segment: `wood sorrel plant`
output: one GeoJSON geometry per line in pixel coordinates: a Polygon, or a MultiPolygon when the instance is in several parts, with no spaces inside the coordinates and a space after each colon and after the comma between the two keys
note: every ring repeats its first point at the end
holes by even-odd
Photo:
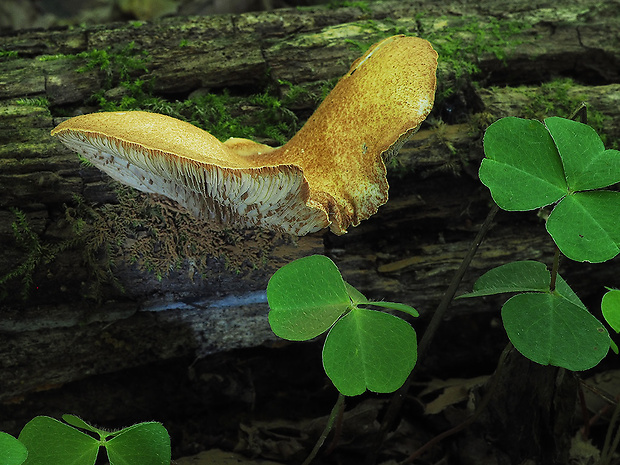
{"type": "MultiPolygon", "coordinates": [[[[620,227],[616,224],[620,214],[620,192],[604,189],[620,181],[620,151],[605,149],[600,138],[590,126],[569,119],[554,117],[539,121],[508,117],[495,122],[487,129],[484,139],[485,156],[479,171],[481,182],[488,187],[494,200],[500,208],[509,211],[526,211],[554,204],[546,222],[546,228],[558,248],[550,274],[544,264],[532,261],[513,262],[490,270],[475,283],[473,292],[460,297],[472,297],[503,293],[519,293],[507,301],[502,308],[502,320],[510,341],[520,353],[537,363],[562,367],[575,371],[585,370],[596,366],[608,352],[610,345],[617,353],[617,348],[602,323],[592,315],[568,285],[557,273],[560,252],[574,261],[599,263],[615,257],[620,251],[620,227]]],[[[620,329],[617,297],[613,295],[606,300],[609,304],[603,315],[613,329],[620,329]]]]}
{"type": "MultiPolygon", "coordinates": [[[[620,151],[605,150],[601,140],[591,127],[568,119],[553,117],[542,122],[511,117],[498,120],[487,129],[484,139],[485,156],[480,169],[480,180],[488,187],[498,207],[510,211],[532,210],[554,204],[545,226],[557,246],[551,271],[542,263],[531,261],[509,263],[491,270],[477,280],[473,292],[459,297],[473,297],[504,293],[516,293],[502,307],[502,319],[510,341],[518,351],[534,362],[553,365],[576,371],[585,370],[597,365],[611,348],[617,353],[617,348],[602,323],[592,315],[566,282],[557,274],[560,253],[576,261],[599,263],[615,257],[620,251],[620,228],[615,225],[620,213],[620,192],[604,189],[620,181],[620,151]]],[[[325,430],[304,465],[311,461],[330,429],[338,410],[343,408],[343,395],[358,395],[367,389],[377,392],[391,392],[403,386],[393,400],[381,430],[386,432],[410,384],[405,382],[417,359],[417,345],[413,329],[405,322],[391,315],[358,307],[372,305],[403,310],[417,317],[417,312],[409,306],[385,302],[370,302],[358,291],[343,281],[335,264],[326,257],[312,256],[295,261],[278,270],[268,283],[267,296],[270,307],[269,321],[275,334],[288,340],[308,340],[330,330],[323,349],[323,365],[340,394],[325,430]]],[[[494,206],[434,315],[424,336],[420,349],[427,347],[497,209],[494,206]]],[[[605,320],[616,332],[620,332],[620,290],[611,290],[603,297],[602,310],[605,320]]],[[[612,439],[613,419],[604,450],[613,452],[620,441],[620,428],[612,439]]],[[[407,463],[426,446],[410,456],[407,463]]]]}
{"type": "MultiPolygon", "coordinates": [[[[600,138],[590,126],[557,116],[548,118],[543,122],[510,117],[497,121],[487,129],[484,139],[485,158],[480,166],[480,179],[490,190],[493,198],[500,208],[510,211],[531,210],[555,204],[547,220],[547,230],[559,249],[551,273],[543,263],[532,261],[513,262],[490,270],[477,281],[472,292],[460,297],[473,297],[504,293],[517,293],[502,308],[502,319],[509,338],[517,350],[536,363],[555,365],[576,371],[589,369],[599,363],[611,347],[617,349],[602,323],[591,314],[565,281],[557,273],[559,252],[576,261],[601,262],[611,259],[620,252],[620,228],[615,225],[620,213],[620,192],[603,189],[620,181],[620,151],[605,149],[600,138]]],[[[391,392],[402,386],[418,358],[415,331],[404,321],[389,314],[359,307],[372,305],[401,310],[417,316],[415,309],[406,305],[386,302],[370,302],[358,291],[344,282],[335,264],[325,256],[312,256],[295,261],[278,270],[271,279],[267,288],[267,296],[270,307],[269,322],[275,334],[285,339],[298,341],[311,339],[329,330],[323,351],[324,370],[342,395],[359,395],[367,389],[377,392],[391,392]]],[[[604,300],[603,315],[614,331],[620,330],[620,291],[611,291],[604,300]]]]}
{"type": "Polygon", "coordinates": [[[323,349],[323,364],[326,373],[342,395],[351,396],[362,394],[366,389],[380,393],[393,392],[402,385],[415,365],[417,358],[417,343],[415,331],[407,322],[391,314],[364,308],[368,305],[403,311],[417,317],[419,313],[413,308],[401,303],[368,301],[361,293],[344,281],[336,265],[326,256],[314,255],[296,260],[279,269],[271,278],[267,287],[267,297],[270,307],[269,322],[274,333],[287,340],[302,341],[314,338],[329,330],[323,349]]]}

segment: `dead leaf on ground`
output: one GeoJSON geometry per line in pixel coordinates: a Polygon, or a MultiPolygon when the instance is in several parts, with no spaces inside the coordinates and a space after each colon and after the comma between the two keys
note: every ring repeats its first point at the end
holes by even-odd
{"type": "Polygon", "coordinates": [[[448,407],[469,399],[470,393],[473,389],[483,385],[488,380],[489,376],[485,375],[466,379],[458,378],[453,378],[445,380],[435,379],[429,382],[427,388],[422,391],[419,396],[421,397],[441,391],[434,399],[425,405],[425,414],[438,414],[448,407]]]}

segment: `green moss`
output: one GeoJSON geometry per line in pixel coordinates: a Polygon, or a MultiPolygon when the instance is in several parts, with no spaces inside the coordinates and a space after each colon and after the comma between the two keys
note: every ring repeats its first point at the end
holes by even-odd
{"type": "Polygon", "coordinates": [[[146,110],[168,115],[186,121],[206,130],[222,141],[232,137],[242,137],[280,144],[284,143],[296,132],[298,124],[297,116],[278,98],[266,92],[248,97],[235,97],[225,90],[218,94],[210,93],[191,97],[182,101],[169,101],[149,95],[143,91],[143,83],[135,82],[126,88],[131,90],[130,95],[123,96],[120,101],[109,101],[102,95],[98,95],[98,101],[103,110],[110,111],[146,110]]]}
{"type": "MultiPolygon", "coordinates": [[[[588,97],[584,94],[580,94],[573,91],[576,85],[572,79],[568,78],[559,78],[542,84],[529,99],[529,103],[523,110],[522,116],[525,118],[542,120],[547,117],[552,116],[558,116],[566,118],[570,117],[574,112],[588,97]]],[[[588,124],[593,127],[605,143],[607,137],[604,133],[604,122],[606,118],[601,112],[590,109],[588,111],[588,124]]]]}
{"type": "Polygon", "coordinates": [[[283,103],[285,105],[295,105],[304,104],[307,102],[312,102],[313,106],[317,104],[316,95],[311,92],[305,87],[295,85],[289,81],[278,79],[278,85],[286,87],[284,100],[283,103]]]}
{"type": "Polygon", "coordinates": [[[15,59],[19,57],[19,53],[17,51],[7,50],[0,50],[0,60],[5,61],[3,60],[15,59]]]}
{"type": "Polygon", "coordinates": [[[523,116],[526,118],[541,120],[549,116],[569,117],[585,98],[585,95],[576,95],[571,97],[569,94],[570,89],[574,87],[574,82],[570,79],[559,78],[541,85],[537,90],[534,96],[530,98],[529,105],[524,108],[523,116]]]}
{"type": "Polygon", "coordinates": [[[56,54],[54,55],[42,55],[38,57],[37,56],[37,60],[41,62],[52,61],[69,57],[71,57],[70,55],[60,54],[56,54]]]}
{"type": "Polygon", "coordinates": [[[520,21],[501,20],[491,17],[483,22],[474,17],[442,17],[434,19],[432,23],[427,23],[421,15],[418,22],[421,26],[420,35],[428,39],[433,45],[439,56],[439,62],[448,66],[440,66],[438,73],[438,100],[442,100],[460,90],[462,86],[480,72],[478,62],[484,55],[493,55],[504,63],[510,55],[522,41],[518,36],[521,32],[530,28],[530,24],[520,21]],[[446,82],[454,82],[449,87],[441,84],[446,82]]]}
{"type": "Polygon", "coordinates": [[[103,50],[95,49],[77,54],[78,58],[87,60],[85,65],[77,69],[78,72],[85,72],[90,70],[97,69],[104,72],[106,79],[104,83],[104,90],[108,90],[114,84],[119,83],[124,86],[132,83],[132,75],[136,72],[148,73],[147,65],[149,60],[148,53],[137,49],[133,41],[123,47],[108,47],[103,50]]]}
{"type": "Polygon", "coordinates": [[[388,17],[380,22],[370,19],[357,23],[361,31],[367,36],[367,40],[361,40],[345,39],[344,42],[350,45],[361,55],[365,53],[371,45],[379,41],[388,37],[401,34],[410,35],[411,31],[406,27],[399,25],[388,17]]]}
{"type": "Polygon", "coordinates": [[[49,100],[45,97],[36,97],[34,98],[20,98],[16,100],[17,105],[29,106],[48,107],[49,107],[49,100]]]}
{"type": "Polygon", "coordinates": [[[36,270],[42,265],[52,262],[59,254],[75,245],[77,240],[77,237],[53,243],[44,242],[37,233],[32,230],[25,213],[17,208],[11,208],[11,212],[15,215],[15,220],[11,225],[16,246],[24,252],[24,257],[18,265],[13,269],[0,277],[0,299],[4,299],[14,292],[8,291],[8,285],[13,281],[18,279],[21,283],[21,289],[18,291],[23,299],[27,299],[34,284],[33,277],[36,270]]]}
{"type": "Polygon", "coordinates": [[[334,9],[348,7],[353,7],[358,8],[364,13],[370,13],[371,11],[368,1],[358,1],[336,0],[330,0],[328,4],[328,9],[334,9]]]}
{"type": "Polygon", "coordinates": [[[257,114],[258,121],[255,127],[255,133],[262,136],[275,141],[280,145],[284,144],[298,131],[298,119],[294,112],[287,107],[286,101],[267,92],[250,96],[249,102],[260,108],[257,114]]]}
{"type": "Polygon", "coordinates": [[[108,100],[103,91],[94,96],[103,111],[120,111],[143,110],[156,112],[184,120],[204,129],[222,141],[232,137],[248,138],[268,143],[283,144],[296,132],[298,125],[298,117],[283,102],[283,100],[267,92],[244,97],[231,96],[227,89],[219,93],[209,93],[191,97],[182,101],[170,101],[150,95],[143,90],[151,84],[138,80],[131,82],[127,82],[124,86],[129,92],[118,101],[108,100]]]}

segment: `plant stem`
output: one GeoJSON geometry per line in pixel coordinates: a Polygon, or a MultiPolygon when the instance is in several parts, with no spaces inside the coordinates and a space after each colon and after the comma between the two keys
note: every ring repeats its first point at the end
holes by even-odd
{"type": "Polygon", "coordinates": [[[499,210],[498,204],[494,204],[477,234],[461,264],[454,275],[435,312],[430,322],[423,335],[418,348],[418,360],[424,357],[444,317],[469,266],[479,247],[491,226],[494,218],[499,210]]]}
{"type": "Polygon", "coordinates": [[[586,102],[582,102],[576,110],[570,115],[569,119],[574,120],[579,116],[580,122],[584,124],[587,124],[587,104],[586,102]]]}
{"type": "Polygon", "coordinates": [[[337,417],[335,421],[334,432],[331,442],[327,448],[324,453],[325,456],[331,454],[338,444],[342,433],[342,429],[344,417],[344,402],[343,404],[337,413],[337,417]]]}
{"type": "Polygon", "coordinates": [[[331,412],[324,430],[319,438],[316,443],[313,449],[302,465],[309,465],[315,457],[320,449],[332,428],[334,423],[336,419],[344,408],[345,396],[339,393],[338,398],[331,412]]]}
{"type": "MultiPolygon", "coordinates": [[[[435,312],[433,315],[429,324],[423,335],[418,348],[418,361],[423,358],[429,347],[436,332],[440,325],[447,310],[470,263],[491,226],[494,218],[499,210],[498,204],[494,204],[477,234],[460,266],[454,275],[435,312]]],[[[387,433],[394,423],[410,388],[414,372],[412,372],[405,382],[392,397],[387,411],[377,436],[377,440],[373,448],[368,454],[366,464],[374,464],[380,447],[384,440],[387,433]]]]}
{"type": "Polygon", "coordinates": [[[551,275],[550,288],[550,292],[554,292],[556,287],[557,277],[558,272],[560,255],[560,251],[556,244],[555,249],[554,258],[552,266],[551,275]]]}

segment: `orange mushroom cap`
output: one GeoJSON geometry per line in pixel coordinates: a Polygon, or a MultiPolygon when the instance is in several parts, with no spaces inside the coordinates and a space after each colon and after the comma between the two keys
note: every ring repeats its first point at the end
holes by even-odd
{"type": "Polygon", "coordinates": [[[384,158],[397,152],[408,138],[417,130],[432,108],[436,84],[437,54],[426,40],[412,37],[394,36],[378,42],[356,61],[298,133],[285,146],[274,148],[245,139],[234,138],[222,143],[210,134],[188,123],[163,115],[145,112],[104,112],[79,116],[63,122],[52,131],[66,146],[78,152],[113,178],[142,191],[164,195],[176,201],[196,215],[220,222],[262,227],[302,235],[328,227],[336,234],[344,234],[349,226],[355,226],[375,213],[389,199],[384,158]]]}

